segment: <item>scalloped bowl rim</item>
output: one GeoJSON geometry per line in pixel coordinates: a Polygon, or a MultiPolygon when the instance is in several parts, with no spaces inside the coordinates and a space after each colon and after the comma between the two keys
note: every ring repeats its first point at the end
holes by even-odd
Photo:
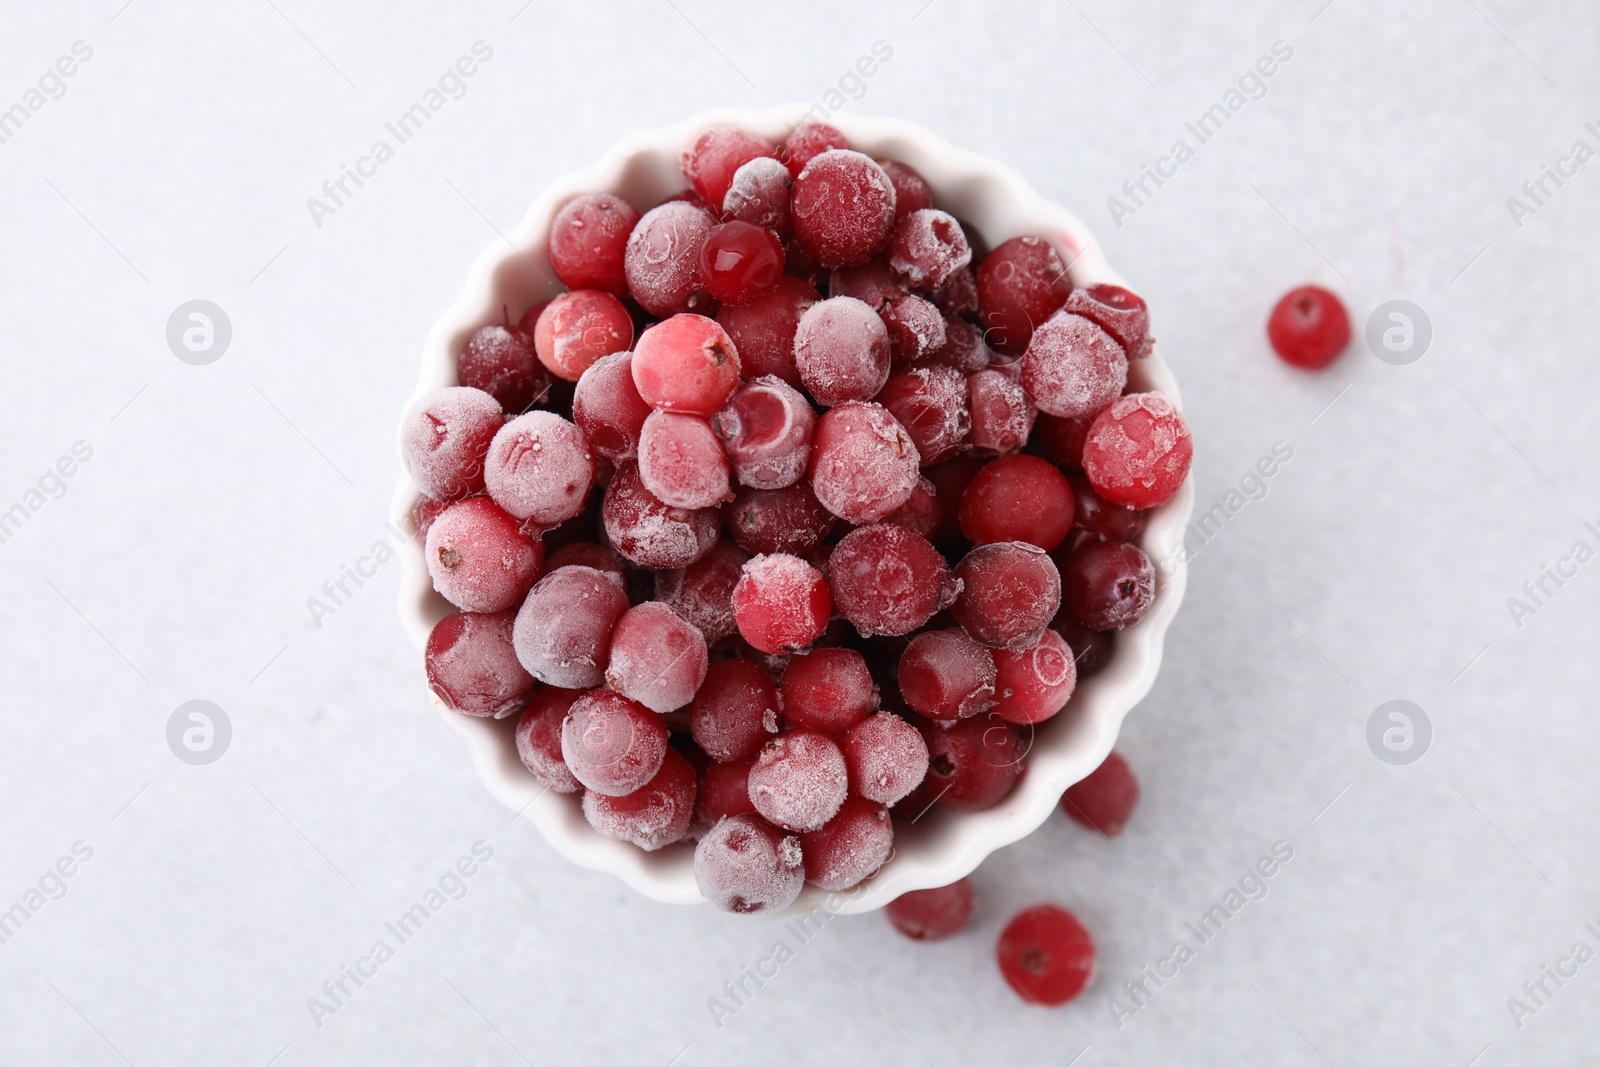
{"type": "MultiPolygon", "coordinates": [[[[1195,497],[1192,471],[1175,498],[1152,512],[1141,545],[1159,565],[1156,603],[1140,624],[1119,633],[1112,660],[1104,670],[1081,683],[1067,707],[1030,739],[1027,768],[1011,795],[984,812],[959,814],[936,810],[909,828],[898,825],[894,856],[880,871],[852,891],[827,893],[808,885],[786,915],[822,908],[834,913],[861,913],[880,907],[908,891],[946,885],[970,873],[994,850],[1022,839],[1049,818],[1065,788],[1089,774],[1110,752],[1126,715],[1148,693],[1159,670],[1165,634],[1181,603],[1186,583],[1186,553],[1180,549],[1195,497]]],[[[792,104],[768,109],[720,109],[626,139],[590,165],[553,181],[539,194],[519,224],[475,259],[460,295],[434,324],[426,340],[418,383],[406,406],[434,389],[456,383],[454,355],[475,328],[501,319],[503,304],[521,309],[560,290],[547,266],[548,224],[562,203],[583,192],[614,191],[642,209],[688,183],[675,171],[678,155],[700,130],[715,124],[735,124],[779,140],[806,112],[810,105],[792,104]]],[[[960,148],[908,121],[839,114],[826,119],[862,151],[903,161],[924,175],[943,207],[976,226],[992,247],[1014,236],[1034,235],[1050,240],[1064,257],[1075,284],[1122,283],[1087,227],[1075,216],[1048,202],[1008,165],[960,148]]],[[[481,780],[495,798],[534,823],[558,854],[585,868],[613,875],[648,898],[671,904],[705,903],[692,876],[692,845],[677,845],[652,853],[595,834],[582,816],[577,796],[546,791],[521,764],[514,750],[513,718],[496,722],[452,713],[429,691],[437,715],[465,744],[481,780]]],[[[433,624],[452,609],[431,589],[420,544],[414,537],[401,546],[402,572],[399,608],[405,630],[420,654],[433,624]]],[[[1133,364],[1129,377],[1139,388],[1160,390],[1182,407],[1176,382],[1157,351],[1133,364]]],[[[396,529],[407,530],[419,491],[403,468],[390,513],[396,529]]]]}

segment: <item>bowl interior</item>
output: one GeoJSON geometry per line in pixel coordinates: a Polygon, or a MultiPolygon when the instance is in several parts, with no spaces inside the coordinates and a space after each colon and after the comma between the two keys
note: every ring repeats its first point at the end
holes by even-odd
{"type": "MultiPolygon", "coordinates": [[[[1081,682],[1065,710],[1036,728],[1023,727],[1028,765],[1014,792],[995,809],[962,815],[934,808],[909,825],[897,823],[894,857],[872,878],[846,893],[825,893],[808,885],[790,912],[823,908],[844,914],[873,910],[909,890],[943,886],[971,872],[992,850],[1024,837],[1050,816],[1062,791],[1091,772],[1110,751],[1126,713],[1147,693],[1159,668],[1164,635],[1182,600],[1186,573],[1182,536],[1194,503],[1192,474],[1175,498],[1151,513],[1141,545],[1158,565],[1156,602],[1141,623],[1118,634],[1113,659],[1100,673],[1081,682]]],[[[700,130],[717,123],[736,124],[779,141],[806,112],[805,104],[767,110],[725,110],[703,114],[674,127],[632,137],[591,166],[555,182],[539,196],[519,226],[479,256],[458,299],[434,326],[426,342],[421,375],[411,399],[456,382],[454,357],[475,329],[499,322],[561,291],[548,259],[548,224],[563,203],[582,192],[610,191],[643,211],[689,186],[678,169],[679,154],[700,130]]],[[[1012,170],[988,158],[955,148],[924,129],[902,121],[838,115],[828,118],[860,151],[904,162],[924,175],[938,204],[974,228],[991,247],[1014,236],[1034,235],[1055,243],[1076,284],[1125,283],[1111,269],[1092,235],[1077,218],[1044,200],[1012,170]]],[[[535,823],[559,853],[584,867],[613,874],[648,897],[667,903],[702,903],[692,872],[693,845],[679,844],[651,853],[599,836],[586,823],[576,796],[546,792],[518,760],[513,739],[515,718],[499,721],[471,718],[449,711],[434,697],[440,719],[466,743],[480,777],[494,796],[535,823]]],[[[404,547],[400,615],[419,653],[434,623],[454,609],[431,589],[420,544],[414,539],[404,547]]],[[[1161,391],[1181,404],[1176,384],[1158,350],[1129,368],[1132,389],[1161,391]]],[[[420,493],[404,473],[393,503],[394,521],[404,530],[420,493]]]]}

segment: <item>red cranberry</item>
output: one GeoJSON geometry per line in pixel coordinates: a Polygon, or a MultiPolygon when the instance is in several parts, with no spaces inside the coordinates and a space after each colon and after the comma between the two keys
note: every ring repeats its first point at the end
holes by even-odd
{"type": "Polygon", "coordinates": [[[1119,542],[1090,542],[1073,552],[1061,569],[1062,603],[1078,623],[1095,630],[1120,630],[1136,624],[1148,611],[1155,598],[1155,571],[1151,559],[1135,545],[1119,542]]]}
{"type": "Polygon", "coordinates": [[[898,680],[902,696],[913,710],[932,719],[950,721],[974,716],[989,709],[995,703],[997,673],[994,653],[959,629],[925,631],[914,636],[902,654],[898,666],[898,680]]]}
{"type": "Polygon", "coordinates": [[[641,431],[638,453],[638,470],[646,486],[658,499],[671,506],[691,509],[713,507],[731,498],[728,462],[718,438],[706,418],[656,409],[647,417],[641,431]]]}
{"type": "Polygon", "coordinates": [[[457,365],[458,385],[487,391],[508,412],[521,413],[545,397],[550,389],[550,376],[537,358],[532,333],[494,325],[480,328],[468,340],[459,354],[457,365]]]}
{"type": "Polygon", "coordinates": [[[1138,803],[1140,790],[1138,782],[1126,760],[1113,750],[1101,764],[1085,778],[1067,789],[1060,802],[1063,810],[1075,821],[1086,827],[1098,830],[1110,838],[1119,835],[1138,803]]]}
{"type": "Polygon", "coordinates": [[[1087,318],[1061,311],[1035,329],[1022,363],[1022,384],[1041,410],[1061,417],[1081,417],[1101,410],[1117,398],[1126,386],[1128,365],[1124,351],[1107,332],[1087,318]]]}
{"type": "Polygon", "coordinates": [[[917,486],[920,458],[911,437],[887,410],[875,403],[847,402],[829,410],[819,419],[813,441],[810,473],[815,495],[828,510],[850,523],[863,524],[877,521],[903,505],[917,486]]]}
{"type": "Polygon", "coordinates": [[[674,749],[669,748],[658,771],[644,786],[624,796],[616,797],[587,789],[582,800],[582,809],[589,824],[603,837],[629,842],[645,851],[654,851],[683,839],[689,833],[696,795],[696,772],[686,758],[674,749]]]}
{"type": "Polygon", "coordinates": [[[1012,918],[1000,935],[996,948],[998,966],[1005,980],[1025,1002],[1057,1007],[1075,998],[1088,986],[1096,970],[1095,948],[1089,933],[1072,913],[1055,905],[1045,904],[1022,911],[1012,918]]]}
{"type": "Polygon", "coordinates": [[[741,305],[724,306],[717,314],[716,320],[727,332],[739,354],[743,374],[753,379],[766,375],[775,375],[796,389],[802,385],[794,355],[794,338],[804,312],[821,299],[815,288],[803,279],[786,275],[770,290],[741,305]]]}
{"type": "Polygon", "coordinates": [[[619,297],[627,293],[627,285],[623,263],[628,237],[639,220],[639,214],[625,201],[609,193],[589,193],[577,197],[561,207],[551,225],[549,244],[551,264],[558,278],[571,290],[598,289],[619,297]]]}
{"type": "Polygon", "coordinates": [[[1074,521],[1075,531],[1085,540],[1120,541],[1135,543],[1141,538],[1146,525],[1147,513],[1107,501],[1096,492],[1085,476],[1073,475],[1070,480],[1075,500],[1074,521]]]}
{"type": "Polygon", "coordinates": [[[892,183],[881,167],[868,156],[851,150],[833,149],[814,156],[796,178],[792,195],[793,226],[798,243],[825,267],[838,267],[863,262],[884,245],[891,233],[894,221],[895,195],[892,183]]]}
{"type": "Polygon", "coordinates": [[[701,780],[697,800],[699,816],[710,826],[715,826],[720,820],[740,815],[756,815],[755,809],[749,798],[748,774],[754,763],[753,759],[728,763],[714,763],[707,768],[701,780]]]}
{"type": "Polygon", "coordinates": [[[486,497],[472,497],[451,505],[431,525],[424,545],[427,568],[435,589],[454,605],[467,611],[493,613],[515,607],[533,584],[543,561],[543,545],[524,534],[516,520],[486,497]]]}
{"type": "Polygon", "coordinates": [[[518,660],[537,679],[561,688],[584,689],[600,685],[604,680],[604,667],[609,657],[612,633],[618,619],[629,607],[627,596],[615,575],[587,567],[569,566],[548,573],[528,594],[518,612],[512,635],[518,660]]]}
{"type": "Polygon", "coordinates": [[[596,288],[563,293],[548,304],[538,319],[534,336],[536,351],[540,360],[557,378],[576,382],[586,369],[603,356],[627,350],[633,342],[633,321],[627,309],[617,297],[596,288]]]}
{"type": "Polygon", "coordinates": [[[793,653],[809,648],[825,630],[833,604],[826,581],[817,569],[793,555],[775,553],[757,556],[746,563],[732,598],[734,615],[741,635],[753,648],[766,653],[793,653]]]}
{"type": "Polygon", "coordinates": [[[971,261],[972,253],[960,224],[945,212],[926,207],[909,213],[899,219],[889,253],[889,261],[892,267],[905,278],[912,289],[922,291],[938,290],[971,261]]]}
{"type": "Polygon", "coordinates": [[[982,333],[971,323],[945,312],[946,343],[929,356],[932,362],[952,367],[964,375],[974,374],[989,367],[992,354],[983,339],[982,333]]]}
{"type": "Polygon", "coordinates": [[[1107,284],[1098,284],[1073,290],[1064,306],[1065,310],[1090,319],[1112,336],[1130,360],[1146,357],[1152,348],[1152,340],[1149,336],[1149,315],[1147,305],[1141,297],[1123,287],[1107,284]]]}
{"type": "Polygon", "coordinates": [[[596,477],[596,463],[583,434],[574,424],[549,411],[533,411],[508,421],[496,434],[486,457],[485,484],[492,499],[509,514],[547,529],[579,515],[596,477]]]}
{"type": "Polygon", "coordinates": [[[640,306],[653,315],[663,318],[686,312],[711,312],[713,301],[705,291],[700,269],[700,251],[716,219],[706,209],[681,201],[669,201],[647,212],[633,229],[626,246],[625,270],[629,291],[640,306]]]}
{"type": "Polygon", "coordinates": [[[765,745],[750,772],[749,785],[751,801],[762,816],[776,825],[792,831],[803,832],[819,829],[837,814],[847,795],[848,771],[837,743],[824,734],[807,730],[790,729],[765,745]]]}
{"type": "Polygon", "coordinates": [[[411,521],[414,534],[419,541],[425,541],[427,534],[433,523],[449,506],[451,502],[437,500],[427,496],[421,496],[413,506],[411,514],[411,521]]]}
{"type": "Polygon", "coordinates": [[[971,423],[967,440],[974,450],[991,455],[1007,455],[1019,451],[1027,441],[1034,422],[1035,409],[1026,396],[1023,386],[999,370],[984,370],[967,377],[971,423]]]}
{"type": "Polygon", "coordinates": [[[880,635],[900,636],[918,629],[949,603],[955,590],[947,563],[927,539],[902,527],[881,523],[857,528],[842,538],[829,557],[828,580],[835,605],[863,636],[880,635]]]}
{"type": "Polygon", "coordinates": [[[783,276],[784,259],[782,245],[772,232],[752,223],[734,220],[712,227],[700,251],[700,269],[706,288],[714,298],[726,304],[744,303],[773,288],[783,276]]]}
{"type": "Polygon", "coordinates": [[[790,189],[792,177],[783,163],[769,157],[758,157],[742,165],[734,174],[722,204],[723,217],[757,225],[777,235],[787,235],[790,229],[790,189]]]}
{"type": "Polygon", "coordinates": [[[681,161],[682,171],[706,203],[721,206],[735,174],[742,165],[758,157],[776,157],[776,146],[755,134],[735,126],[716,126],[705,130],[683,154],[681,161]]]}
{"type": "Polygon", "coordinates": [[[425,663],[430,688],[449,707],[469,716],[501,718],[520,710],[536,682],[518,663],[512,642],[512,628],[515,612],[510,609],[490,614],[459,612],[448,615],[435,626],[427,641],[425,663]]]}
{"type": "Polygon", "coordinates": [[[738,634],[731,603],[732,592],[742,572],[742,566],[750,557],[746,551],[720,538],[706,554],[686,567],[655,571],[655,598],[666,604],[701,631],[708,645],[738,634]]]}
{"type": "Polygon", "coordinates": [[[629,609],[618,619],[613,630],[606,683],[610,688],[660,714],[687,706],[707,676],[708,660],[706,641],[701,632],[666,604],[650,601],[629,609]]]}
{"type": "Polygon", "coordinates": [[[878,870],[892,855],[894,833],[887,811],[881,806],[861,797],[851,796],[845,800],[837,814],[821,828],[800,834],[807,881],[825,891],[836,892],[852,888],[878,870]]]}
{"type": "Polygon", "coordinates": [[[1057,714],[1066,704],[1075,689],[1077,675],[1073,652],[1061,635],[1047,628],[1034,644],[1020,651],[996,650],[994,654],[997,672],[996,687],[998,698],[994,706],[994,713],[1005,720],[1024,725],[1043,721],[1057,714]]]}
{"type": "Polygon", "coordinates": [[[865,263],[833,269],[830,274],[828,290],[831,297],[855,297],[876,310],[880,310],[891,300],[908,292],[902,278],[893,271],[885,257],[875,256],[865,263]]]}
{"type": "Polygon", "coordinates": [[[931,538],[940,527],[942,512],[935,485],[926,476],[921,476],[915,489],[904,505],[884,517],[883,522],[904,528],[925,538],[931,538]]]}
{"type": "Polygon", "coordinates": [[[754,661],[743,658],[729,658],[711,663],[704,682],[694,697],[691,707],[691,730],[695,740],[712,759],[722,763],[753,760],[764,744],[779,732],[780,718],[778,692],[766,670],[754,661]]]}
{"type": "Polygon", "coordinates": [[[1073,651],[1078,679],[1085,679],[1096,673],[1109,663],[1114,649],[1115,637],[1114,632],[1091,630],[1075,621],[1068,610],[1064,607],[1050,623],[1050,628],[1061,635],[1073,651]]]}
{"type": "Polygon", "coordinates": [[[891,806],[902,799],[921,783],[927,771],[929,759],[927,745],[920,732],[905,720],[896,715],[880,712],[857,723],[846,734],[842,748],[849,773],[852,793],[882,805],[891,806]]]}
{"type": "Polygon", "coordinates": [[[835,524],[836,518],[821,506],[807,483],[801,483],[776,490],[740,489],[725,512],[729,536],[742,548],[753,554],[784,553],[804,557],[816,548],[835,524]]]}
{"type": "Polygon", "coordinates": [[[850,297],[831,297],[812,306],[802,316],[795,335],[795,360],[802,382],[816,402],[828,408],[852,400],[868,400],[883,387],[890,370],[890,348],[888,331],[883,322],[866,303],[850,297]]]}
{"type": "Polygon", "coordinates": [[[948,366],[933,365],[912,368],[892,375],[876,398],[905,429],[915,445],[921,462],[924,466],[935,464],[953,455],[961,449],[971,425],[967,381],[959,372],[948,366]]]}
{"type": "Polygon", "coordinates": [[[644,331],[634,351],[632,366],[634,381],[641,397],[653,408],[709,417],[719,411],[739,382],[741,364],[736,348],[725,330],[713,320],[699,315],[678,314],[644,331]]]}
{"type": "Polygon", "coordinates": [[[947,343],[947,329],[943,315],[936,306],[921,297],[910,294],[901,294],[890,299],[879,311],[889,337],[891,362],[894,367],[902,367],[929,359],[947,343]]]}
{"type": "Polygon", "coordinates": [[[980,471],[964,492],[959,516],[964,534],[976,544],[1022,540],[1049,551],[1063,542],[1074,522],[1074,498],[1071,484],[1052,464],[1031,455],[1014,455],[995,460],[980,471]]]}
{"type": "Polygon", "coordinates": [[[769,375],[748,381],[738,388],[710,423],[742,484],[756,489],[778,489],[794,485],[802,479],[808,466],[816,419],[815,413],[803,394],[777,376],[769,375]]]}
{"type": "Polygon", "coordinates": [[[619,579],[626,578],[626,569],[620,557],[610,549],[597,543],[577,541],[566,544],[549,555],[546,562],[546,572],[553,572],[561,567],[574,565],[588,567],[616,575],[619,579]]]}
{"type": "Polygon", "coordinates": [[[1005,353],[1019,357],[1025,352],[1035,327],[1044,322],[1064,304],[1073,286],[1067,270],[1053,246],[1038,237],[1016,237],[1003,243],[982,259],[976,278],[981,321],[987,330],[987,343],[1005,353]]]}
{"type": "Polygon", "coordinates": [[[646,785],[661,767],[668,750],[668,730],[660,715],[613,691],[598,688],[579,697],[572,705],[562,727],[562,756],[575,777],[588,789],[614,797],[624,796],[646,785]]]}
{"type": "Polygon", "coordinates": [[[694,862],[696,882],[701,894],[717,908],[739,914],[764,914],[783,911],[798,897],[804,882],[803,855],[800,840],[777,829],[757,815],[736,815],[719,821],[697,844],[694,862]]]}
{"type": "Polygon", "coordinates": [[[495,434],[504,423],[504,410],[492,396],[476,388],[451,387],[436,390],[421,398],[408,412],[401,426],[401,455],[414,481],[425,494],[440,501],[449,501],[484,491],[484,461],[495,434]]]}
{"type": "Polygon", "coordinates": [[[1092,486],[1105,500],[1131,508],[1146,509],[1161,505],[1178,493],[1187,475],[1192,457],[1192,442],[1189,429],[1174,404],[1160,392],[1126,394],[1097,416],[1084,443],[1084,470],[1092,486]]]}
{"type": "Polygon", "coordinates": [[[1083,417],[1065,418],[1040,412],[1036,422],[1033,438],[1034,449],[1041,455],[1064,470],[1081,471],[1083,447],[1089,430],[1098,412],[1083,417]]]}
{"type": "Polygon", "coordinates": [[[981,643],[995,648],[1024,649],[1036,642],[1061,603],[1061,581],[1054,563],[1041,548],[1020,541],[977,546],[955,568],[955,575],[962,583],[962,590],[952,606],[952,614],[969,635],[981,643]]]}
{"type": "Polygon", "coordinates": [[[876,710],[878,703],[878,691],[861,652],[846,648],[818,648],[805,655],[795,657],[784,671],[780,691],[785,721],[790,728],[801,728],[834,734],[845,732],[876,710]]]}
{"type": "MultiPolygon", "coordinates": [[[[975,273],[969,263],[967,267],[954,271],[942,286],[930,294],[930,300],[948,317],[975,317],[979,310],[975,273]]],[[[977,258],[975,251],[972,259],[977,258]]]]}
{"type": "Polygon", "coordinates": [[[968,923],[974,908],[974,896],[969,879],[964,878],[950,885],[940,888],[907,892],[886,906],[885,913],[892,925],[905,936],[916,941],[938,941],[954,935],[968,923]]]}
{"type": "Polygon", "coordinates": [[[1319,286],[1306,286],[1289,291],[1275,306],[1268,320],[1268,335],[1273,348],[1284,361],[1304,369],[1319,369],[1328,365],[1348,346],[1351,332],[1347,311],[1337,295],[1319,286]]]}
{"type": "Polygon", "coordinates": [[[607,537],[614,549],[631,562],[643,567],[666,569],[686,567],[707,554],[716,543],[720,521],[717,509],[683,509],[664,504],[645,487],[635,462],[626,461],[619,464],[605,492],[601,512],[607,537]]]}
{"type": "Polygon", "coordinates": [[[933,197],[931,189],[926,181],[917,171],[905,164],[891,160],[878,160],[894,187],[896,196],[895,220],[897,224],[916,211],[933,207],[933,197]]]}
{"type": "Polygon", "coordinates": [[[994,807],[1009,795],[1021,774],[1026,749],[1014,726],[991,714],[958,720],[949,726],[932,726],[922,730],[930,751],[930,763],[925,785],[941,807],[954,811],[973,812],[994,807]]]}
{"type": "Polygon", "coordinates": [[[816,156],[831,149],[848,149],[849,145],[843,134],[835,128],[825,124],[807,122],[794,127],[788,135],[780,153],[780,158],[784,161],[792,176],[797,178],[807,163],[816,156]]]}
{"type": "Polygon", "coordinates": [[[533,694],[517,725],[515,741],[522,764],[543,784],[556,793],[577,793],[584,788],[567,767],[561,752],[561,733],[563,723],[572,703],[584,693],[580,690],[572,690],[544,685],[533,694]]]}
{"type": "Polygon", "coordinates": [[[573,420],[582,431],[596,453],[612,461],[632,458],[636,455],[640,432],[651,409],[640,396],[632,378],[632,355],[628,352],[615,352],[594,362],[579,378],[573,396],[573,420]]]}

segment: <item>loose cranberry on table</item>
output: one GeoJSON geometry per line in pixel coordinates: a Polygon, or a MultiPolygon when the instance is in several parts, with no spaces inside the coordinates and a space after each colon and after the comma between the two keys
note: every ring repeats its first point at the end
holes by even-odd
{"type": "Polygon", "coordinates": [[[1140,788],[1132,769],[1119,753],[1112,751],[1100,765],[1084,779],[1067,788],[1059,805],[1074,821],[1111,837],[1117,836],[1126,824],[1139,800],[1140,788]]]}
{"type": "Polygon", "coordinates": [[[998,939],[996,950],[997,963],[1004,979],[1025,1002],[1048,1006],[1059,1006],[1077,997],[1093,979],[1096,968],[1095,946],[1088,932],[1072,913],[1056,905],[1042,904],[1019,913],[1010,920],[998,939]]]}
{"type": "Polygon", "coordinates": [[[942,888],[909,891],[885,906],[885,913],[892,925],[901,933],[914,941],[939,941],[954,935],[966,925],[974,909],[974,896],[969,879],[965,878],[942,888]]]}
{"type": "Polygon", "coordinates": [[[1322,287],[1306,286],[1292,290],[1280,299],[1269,316],[1267,328],[1269,339],[1276,353],[1287,363],[1305,369],[1319,369],[1328,365],[1348,346],[1351,330],[1348,313],[1337,295],[1322,287]]]}

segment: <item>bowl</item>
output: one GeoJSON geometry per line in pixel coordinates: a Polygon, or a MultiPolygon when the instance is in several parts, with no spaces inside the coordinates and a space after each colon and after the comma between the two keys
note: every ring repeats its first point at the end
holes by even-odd
{"type": "MultiPolygon", "coordinates": [[[[1063,791],[1095,769],[1112,749],[1124,717],[1150,690],[1160,666],[1165,635],[1184,594],[1186,574],[1182,538],[1194,504],[1192,474],[1174,498],[1150,514],[1141,545],[1158,565],[1156,601],[1141,622],[1119,634],[1111,660],[1099,673],[1082,681],[1064,711],[1034,728],[1024,773],[1008,799],[984,812],[958,814],[935,808],[909,826],[897,824],[894,856],[873,877],[847,893],[827,893],[808,884],[788,914],[823,908],[836,913],[861,913],[881,907],[907,891],[944,886],[968,874],[991,852],[1025,837],[1051,816],[1063,791]]],[[[518,226],[476,258],[459,297],[436,322],[425,341],[420,377],[406,408],[430,390],[456,384],[455,357],[473,331],[559,293],[547,250],[549,224],[560,206],[580,193],[609,190],[643,211],[689,186],[679,170],[679,154],[707,125],[734,124],[778,141],[806,115],[809,105],[797,104],[766,109],[721,109],[630,138],[589,166],[554,181],[538,196],[518,226]]],[[[827,118],[861,152],[910,164],[930,182],[938,206],[976,228],[991,248],[1012,236],[1035,235],[1054,242],[1076,284],[1123,283],[1081,220],[1044,199],[1010,167],[950,144],[919,126],[904,121],[839,114],[827,118]]],[[[581,812],[580,797],[547,791],[521,764],[514,745],[515,717],[499,720],[467,717],[446,708],[423,684],[441,720],[464,744],[482,781],[494,798],[533,822],[559,855],[585,868],[613,875],[648,898],[670,904],[704,904],[693,875],[693,845],[680,843],[652,853],[594,833],[581,812]]],[[[414,538],[402,548],[400,616],[420,656],[433,625],[454,609],[430,587],[421,544],[414,538]]],[[[1158,349],[1130,366],[1130,388],[1161,391],[1181,405],[1177,386],[1158,349]]],[[[420,491],[404,472],[393,501],[393,522],[406,530],[420,491]]]]}

